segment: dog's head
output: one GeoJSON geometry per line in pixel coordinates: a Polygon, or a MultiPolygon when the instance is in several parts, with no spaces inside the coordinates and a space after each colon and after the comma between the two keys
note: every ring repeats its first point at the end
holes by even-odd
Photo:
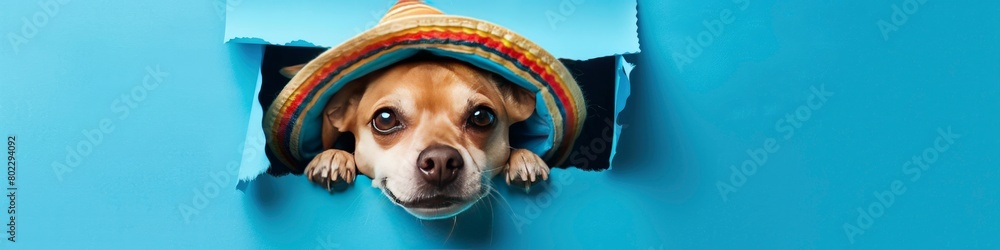
{"type": "Polygon", "coordinates": [[[453,59],[423,57],[419,59],[410,59],[370,74],[349,84],[337,93],[326,106],[323,130],[325,147],[329,148],[334,140],[331,135],[349,131],[354,134],[356,143],[354,155],[358,170],[373,179],[373,186],[381,189],[388,198],[415,216],[425,219],[446,218],[462,212],[490,192],[490,179],[501,171],[511,152],[508,133],[511,124],[525,120],[534,112],[535,98],[533,94],[504,80],[500,77],[453,59]]]}

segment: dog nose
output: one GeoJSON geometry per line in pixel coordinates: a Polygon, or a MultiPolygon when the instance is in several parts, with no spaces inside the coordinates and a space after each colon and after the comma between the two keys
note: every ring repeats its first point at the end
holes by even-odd
{"type": "Polygon", "coordinates": [[[457,177],[460,171],[464,166],[464,162],[459,152],[454,147],[439,145],[425,148],[418,156],[417,165],[424,179],[429,183],[438,187],[443,187],[453,182],[457,177]]]}

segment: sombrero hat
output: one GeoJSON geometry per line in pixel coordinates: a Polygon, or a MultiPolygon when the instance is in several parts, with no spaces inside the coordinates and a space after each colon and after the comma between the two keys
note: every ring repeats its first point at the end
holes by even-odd
{"type": "Polygon", "coordinates": [[[311,159],[324,150],[321,138],[322,110],[334,93],[352,80],[405,59],[420,52],[457,59],[504,77],[511,82],[536,94],[536,112],[522,124],[511,128],[511,146],[518,148],[525,148],[539,155],[551,166],[559,166],[569,155],[570,149],[582,129],[586,115],[586,106],[580,88],[562,63],[536,44],[516,33],[493,23],[472,18],[445,14],[419,0],[399,0],[384,16],[376,26],[324,52],[304,66],[281,91],[267,110],[262,125],[267,141],[267,153],[272,163],[268,173],[301,173],[311,159]],[[274,165],[285,165],[281,169],[274,165]]]}

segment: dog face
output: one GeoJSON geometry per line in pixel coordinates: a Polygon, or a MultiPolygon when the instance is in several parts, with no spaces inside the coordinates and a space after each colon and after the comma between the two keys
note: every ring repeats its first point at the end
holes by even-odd
{"type": "Polygon", "coordinates": [[[374,186],[381,189],[388,198],[418,218],[431,219],[451,217],[465,210],[490,192],[490,179],[505,169],[511,152],[508,133],[510,124],[527,119],[534,111],[534,95],[491,74],[455,60],[439,58],[403,61],[353,82],[337,93],[327,106],[324,124],[324,142],[328,147],[338,132],[352,132],[356,140],[354,159],[358,171],[372,178],[374,186]]]}

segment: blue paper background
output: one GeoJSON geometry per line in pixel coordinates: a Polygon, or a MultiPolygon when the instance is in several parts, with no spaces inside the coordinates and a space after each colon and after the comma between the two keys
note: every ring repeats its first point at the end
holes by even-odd
{"type": "Polygon", "coordinates": [[[47,249],[58,247],[219,248],[499,247],[668,249],[673,248],[940,248],[952,246],[997,249],[1000,182],[998,178],[1000,92],[999,3],[979,1],[926,1],[886,38],[878,29],[879,20],[892,21],[893,7],[906,1],[822,2],[782,1],[639,1],[641,55],[634,58],[630,103],[620,117],[625,123],[614,169],[603,173],[554,171],[555,178],[529,196],[500,187],[500,196],[459,217],[451,234],[452,221],[420,222],[392,205],[363,178],[346,192],[329,195],[299,177],[263,178],[245,193],[232,190],[240,161],[256,76],[260,47],[222,44],[224,29],[224,1],[66,1],[34,34],[22,32],[23,20],[44,12],[41,0],[0,3],[0,133],[18,136],[17,243],[1,242],[2,248],[47,249]],[[731,168],[751,158],[746,152],[766,145],[771,137],[779,148],[724,200],[716,183],[730,183],[731,168]],[[858,207],[867,209],[897,179],[907,188],[852,242],[842,227],[847,223],[857,225],[858,207]],[[114,127],[70,173],[56,174],[51,165],[65,161],[68,147],[77,145],[107,117],[114,127]],[[961,134],[915,182],[902,165],[934,146],[940,127],[961,134]],[[776,123],[810,103],[811,87],[835,93],[786,139],[776,123]],[[169,74],[123,117],[114,101],[140,87],[149,67],[169,74]],[[688,37],[696,38],[727,9],[733,18],[699,53],[687,53],[688,37]],[[199,212],[185,219],[179,207],[193,206],[199,212]],[[27,43],[11,46],[11,34],[26,36],[27,43]],[[691,61],[674,60],[683,52],[691,61]]]}
{"type": "MultiPolygon", "coordinates": [[[[558,57],[580,60],[612,55],[639,52],[636,25],[636,1],[631,1],[533,0],[480,1],[450,0],[432,0],[427,3],[447,14],[471,17],[492,22],[515,31],[539,45],[558,57]]],[[[247,43],[331,47],[339,44],[376,25],[386,11],[397,1],[395,0],[342,1],[302,0],[271,1],[266,0],[228,0],[226,39],[247,43]]]]}

